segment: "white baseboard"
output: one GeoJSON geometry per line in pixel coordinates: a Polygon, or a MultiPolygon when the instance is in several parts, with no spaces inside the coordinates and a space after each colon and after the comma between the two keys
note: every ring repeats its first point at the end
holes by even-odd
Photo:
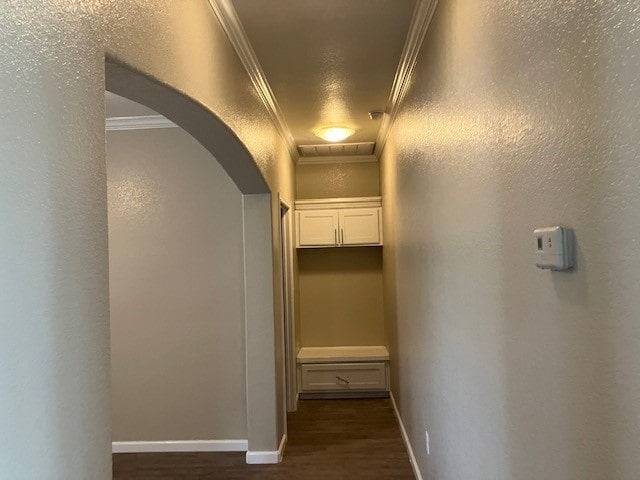
{"type": "Polygon", "coordinates": [[[247,451],[246,456],[246,464],[276,464],[281,462],[284,450],[286,445],[287,440],[287,436],[285,433],[282,437],[279,447],[277,451],[247,451]]]}
{"type": "Polygon", "coordinates": [[[185,441],[132,441],[112,442],[112,453],[141,453],[164,452],[243,452],[248,450],[248,440],[187,440],[185,441]]]}
{"type": "Polygon", "coordinates": [[[405,428],[392,392],[391,391],[390,396],[394,411],[398,421],[400,428],[402,437],[409,455],[410,461],[416,480],[423,480],[423,478],[420,471],[415,457],[413,451],[410,441],[405,428]]]}

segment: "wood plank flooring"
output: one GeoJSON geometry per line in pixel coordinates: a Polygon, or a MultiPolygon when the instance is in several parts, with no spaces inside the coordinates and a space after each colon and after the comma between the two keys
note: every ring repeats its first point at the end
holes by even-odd
{"type": "Polygon", "coordinates": [[[270,480],[362,480],[366,479],[385,480],[413,480],[414,476],[389,399],[343,399],[337,400],[300,400],[298,412],[288,415],[288,443],[282,463],[275,465],[246,465],[244,453],[227,453],[113,454],[114,480],[219,480],[251,479],[270,480]]]}

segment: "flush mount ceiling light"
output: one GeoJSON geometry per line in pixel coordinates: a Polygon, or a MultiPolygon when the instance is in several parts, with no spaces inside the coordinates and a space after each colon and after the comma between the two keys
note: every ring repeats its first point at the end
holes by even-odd
{"type": "Polygon", "coordinates": [[[342,127],[329,127],[317,130],[316,129],[315,134],[319,137],[330,142],[338,142],[343,140],[349,137],[354,134],[355,130],[350,128],[342,127]]]}

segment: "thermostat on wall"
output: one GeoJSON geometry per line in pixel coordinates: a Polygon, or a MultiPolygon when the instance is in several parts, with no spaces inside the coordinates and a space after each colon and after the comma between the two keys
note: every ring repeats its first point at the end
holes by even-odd
{"type": "Polygon", "coordinates": [[[560,270],[567,270],[573,268],[574,264],[574,237],[573,230],[569,228],[557,226],[540,228],[534,230],[534,235],[536,243],[536,266],[543,269],[560,270]]]}

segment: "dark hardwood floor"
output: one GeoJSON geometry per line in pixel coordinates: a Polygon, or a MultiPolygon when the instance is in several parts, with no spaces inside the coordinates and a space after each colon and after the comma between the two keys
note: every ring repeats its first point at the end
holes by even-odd
{"type": "Polygon", "coordinates": [[[113,454],[113,478],[117,480],[219,479],[302,480],[359,480],[364,479],[395,480],[414,479],[411,467],[389,399],[351,399],[347,400],[300,400],[298,412],[288,416],[288,442],[282,463],[275,465],[245,465],[245,453],[136,454],[113,454]]]}

